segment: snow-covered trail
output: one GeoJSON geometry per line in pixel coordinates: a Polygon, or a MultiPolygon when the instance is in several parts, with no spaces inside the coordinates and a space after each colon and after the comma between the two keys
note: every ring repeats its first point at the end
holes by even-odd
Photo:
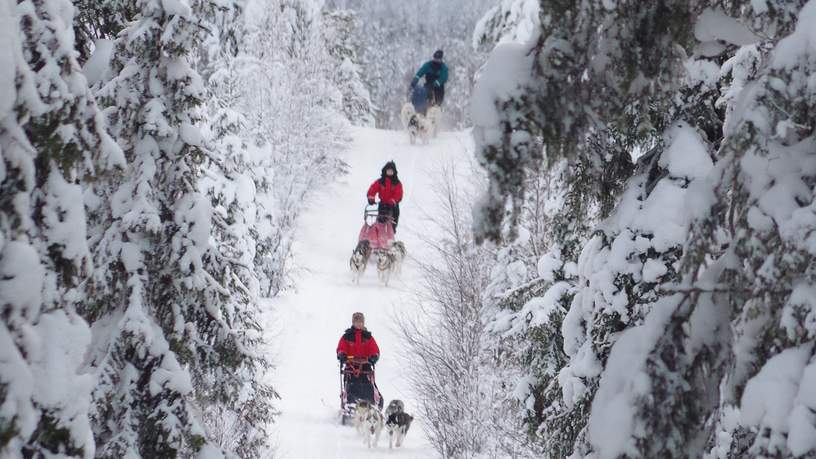
{"type": "Polygon", "coordinates": [[[345,155],[350,171],[311,198],[302,216],[295,249],[296,266],[301,271],[296,274],[296,289],[272,301],[270,321],[278,334],[269,340],[278,344],[274,384],[283,399],[277,404],[282,412],[275,426],[277,450],[276,456],[282,458],[346,458],[390,456],[425,459],[435,455],[424,436],[420,419],[416,420],[402,449],[388,450],[387,434],[383,431],[378,450],[368,450],[352,428],[339,425],[337,414],[339,406],[339,375],[334,353],[341,332],[349,326],[353,311],[365,312],[367,329],[371,330],[381,349],[381,360],[377,367],[377,382],[387,402],[396,397],[406,402],[406,411],[416,414],[417,409],[404,379],[408,369],[402,368],[397,358],[399,342],[392,321],[393,315],[411,306],[411,292],[419,275],[410,257],[421,259],[426,251],[418,236],[427,229],[424,213],[435,206],[434,182],[442,165],[453,161],[472,150],[469,133],[443,133],[426,146],[411,146],[406,133],[360,128],[354,130],[355,142],[345,155]],[[401,279],[393,279],[389,287],[382,287],[377,280],[376,266],[370,265],[359,286],[351,283],[348,261],[362,223],[362,215],[367,187],[377,178],[384,163],[391,159],[395,160],[405,190],[397,239],[405,242],[409,255],[401,279]]]}

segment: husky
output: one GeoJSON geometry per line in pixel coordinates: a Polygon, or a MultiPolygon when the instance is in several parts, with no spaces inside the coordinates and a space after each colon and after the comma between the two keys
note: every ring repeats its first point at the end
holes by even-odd
{"type": "Polygon", "coordinates": [[[397,413],[404,412],[404,405],[403,401],[397,399],[393,399],[388,405],[386,409],[384,414],[386,419],[389,419],[392,415],[397,413]]]}
{"type": "Polygon", "coordinates": [[[430,128],[430,135],[435,138],[437,137],[440,127],[442,120],[442,112],[440,107],[436,106],[432,106],[428,109],[426,117],[430,128]]]}
{"type": "Polygon", "coordinates": [[[401,119],[404,127],[409,133],[410,142],[412,145],[416,143],[417,139],[421,140],[423,144],[427,144],[429,140],[433,127],[432,124],[427,117],[415,112],[412,105],[409,102],[403,105],[401,113],[401,119]]]}
{"type": "Polygon", "coordinates": [[[363,433],[363,428],[365,420],[372,408],[370,403],[366,400],[358,400],[356,404],[353,420],[353,424],[360,435],[364,434],[363,433]]]}
{"type": "Polygon", "coordinates": [[[387,286],[394,268],[395,262],[395,256],[392,254],[390,249],[386,250],[382,250],[378,251],[377,265],[379,281],[385,286],[387,286]]]}
{"type": "Polygon", "coordinates": [[[393,260],[392,265],[392,271],[398,275],[401,275],[402,271],[402,266],[407,254],[406,250],[405,245],[402,241],[395,241],[390,244],[389,251],[392,256],[393,260]]]}
{"type": "Polygon", "coordinates": [[[389,437],[389,449],[395,447],[401,447],[413,420],[413,417],[403,411],[392,413],[387,419],[386,426],[389,437]]]}
{"type": "Polygon", "coordinates": [[[384,426],[384,418],[382,413],[377,409],[372,407],[368,410],[363,423],[364,444],[371,448],[373,442],[373,447],[376,448],[382,431],[384,426]]]}
{"type": "Polygon", "coordinates": [[[370,258],[371,250],[370,242],[367,240],[358,241],[358,244],[354,250],[350,259],[349,263],[352,273],[352,281],[358,284],[360,279],[364,273],[370,258]]]}

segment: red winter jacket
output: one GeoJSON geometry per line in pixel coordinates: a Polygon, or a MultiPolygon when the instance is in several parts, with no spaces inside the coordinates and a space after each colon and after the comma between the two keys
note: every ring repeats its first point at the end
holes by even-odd
{"type": "Polygon", "coordinates": [[[356,329],[352,327],[345,331],[343,335],[340,339],[336,351],[338,356],[344,354],[349,357],[367,359],[372,356],[379,356],[379,349],[375,340],[369,331],[362,329],[356,329]]]}
{"type": "Polygon", "coordinates": [[[376,180],[370,187],[366,196],[372,201],[378,193],[379,195],[380,201],[386,204],[394,205],[400,202],[403,196],[403,190],[401,182],[397,182],[396,185],[392,185],[391,179],[387,177],[376,180]]]}

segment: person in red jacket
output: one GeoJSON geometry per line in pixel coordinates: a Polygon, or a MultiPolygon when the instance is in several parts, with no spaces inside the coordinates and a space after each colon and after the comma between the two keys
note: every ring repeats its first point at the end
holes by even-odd
{"type": "Polygon", "coordinates": [[[352,317],[352,326],[347,329],[339,340],[336,352],[338,360],[343,364],[350,357],[367,360],[371,365],[376,364],[380,354],[378,346],[372,335],[365,327],[365,322],[364,315],[360,312],[355,312],[352,317]]]}
{"type": "Polygon", "coordinates": [[[369,363],[363,367],[363,373],[353,374],[345,374],[346,396],[346,403],[355,403],[359,400],[367,400],[376,404],[382,409],[383,399],[377,387],[373,377],[373,367],[379,359],[380,353],[377,343],[372,335],[365,327],[365,318],[361,312],[355,312],[352,316],[352,326],[347,329],[341,337],[337,345],[336,354],[341,366],[355,359],[361,359],[369,363]]]}
{"type": "Polygon", "coordinates": [[[388,161],[381,171],[381,177],[375,181],[369,188],[367,193],[368,203],[373,205],[378,194],[380,201],[378,207],[378,213],[381,215],[391,215],[393,219],[393,228],[396,233],[400,210],[399,205],[403,197],[403,188],[398,176],[396,165],[393,161],[388,161]]]}

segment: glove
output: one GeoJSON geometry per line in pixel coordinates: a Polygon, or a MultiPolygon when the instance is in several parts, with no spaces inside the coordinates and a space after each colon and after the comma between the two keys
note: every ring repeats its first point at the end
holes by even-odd
{"type": "Polygon", "coordinates": [[[419,79],[413,78],[410,84],[411,89],[414,89],[416,87],[418,80],[419,79]]]}
{"type": "Polygon", "coordinates": [[[368,362],[372,365],[375,365],[379,358],[379,356],[377,355],[373,355],[368,358],[368,362]]]}
{"type": "Polygon", "coordinates": [[[374,205],[375,201],[374,198],[370,197],[368,199],[368,204],[370,205],[374,205]]]}
{"type": "Polygon", "coordinates": [[[344,363],[347,359],[347,358],[346,354],[342,353],[341,353],[337,355],[337,358],[340,363],[344,363]]]}

